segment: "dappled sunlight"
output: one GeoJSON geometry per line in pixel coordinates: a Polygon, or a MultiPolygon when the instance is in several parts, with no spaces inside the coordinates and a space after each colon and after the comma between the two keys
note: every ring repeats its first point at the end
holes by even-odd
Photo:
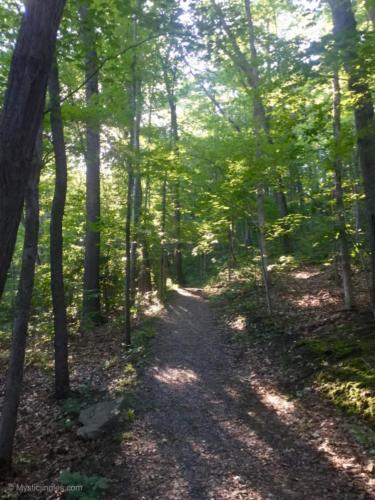
{"type": "Polygon", "coordinates": [[[289,298],[290,302],[299,308],[304,309],[314,308],[318,308],[329,304],[333,305],[340,304],[340,298],[332,296],[330,292],[323,290],[316,295],[311,294],[307,293],[301,296],[301,295],[297,298],[289,298]]]}
{"type": "MultiPolygon", "coordinates": [[[[301,401],[291,401],[283,394],[267,387],[255,386],[253,389],[265,407],[281,418],[285,425],[290,429],[300,428],[305,435],[305,441],[318,452],[332,465],[335,470],[345,473],[347,471],[361,479],[362,486],[366,488],[370,495],[374,490],[375,484],[375,478],[366,480],[364,472],[375,471],[375,461],[371,459],[362,464],[354,457],[351,449],[341,446],[341,437],[338,433],[338,422],[333,418],[329,419],[325,418],[317,418],[315,422],[310,421],[307,416],[301,417],[301,401]],[[311,425],[315,423],[315,427],[311,425]]],[[[249,410],[248,415],[253,418],[259,419],[259,413],[249,410]]]]}
{"type": "MultiPolygon", "coordinates": [[[[229,420],[219,421],[218,425],[226,435],[230,436],[237,444],[238,448],[241,452],[248,451],[262,463],[271,463],[275,467],[278,462],[278,458],[275,454],[275,450],[273,446],[267,443],[265,439],[260,435],[256,429],[253,429],[243,423],[237,422],[237,426],[233,426],[233,422],[229,420]]],[[[264,423],[264,415],[262,415],[258,412],[249,412],[248,415],[259,423],[264,423]]]]}
{"type": "Polygon", "coordinates": [[[199,378],[195,372],[189,369],[185,368],[178,368],[170,367],[162,368],[154,367],[153,372],[153,376],[160,382],[164,384],[180,386],[180,385],[191,384],[198,382],[199,378]]]}
{"type": "Polygon", "coordinates": [[[176,291],[178,294],[187,297],[194,298],[194,295],[186,289],[181,288],[177,288],[176,291]]]}
{"type": "MultiPolygon", "coordinates": [[[[251,489],[244,479],[241,478],[241,476],[234,474],[230,475],[226,475],[221,484],[210,491],[210,498],[214,499],[218,498],[235,499],[258,500],[262,500],[266,498],[255,489],[251,489]]],[[[274,497],[268,496],[269,499],[274,497]]]]}
{"type": "Polygon", "coordinates": [[[294,402],[290,401],[283,395],[279,393],[273,392],[267,392],[263,394],[258,394],[263,404],[268,408],[276,412],[277,415],[289,415],[294,413],[296,409],[294,402]]]}
{"type": "Polygon", "coordinates": [[[309,271],[303,270],[305,271],[298,271],[292,272],[290,273],[293,278],[301,280],[305,280],[319,275],[320,273],[320,271],[309,271]]]}
{"type": "Polygon", "coordinates": [[[158,299],[154,298],[152,303],[149,303],[146,308],[143,309],[142,312],[146,317],[157,317],[161,315],[164,308],[163,304],[158,299]]]}
{"type": "Polygon", "coordinates": [[[231,329],[232,330],[236,332],[243,332],[246,330],[247,322],[246,317],[242,315],[238,315],[233,319],[229,321],[228,320],[228,325],[231,329]]]}

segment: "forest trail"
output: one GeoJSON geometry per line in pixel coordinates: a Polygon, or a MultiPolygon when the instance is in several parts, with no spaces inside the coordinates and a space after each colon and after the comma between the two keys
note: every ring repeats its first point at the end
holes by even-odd
{"type": "Polygon", "coordinates": [[[259,381],[250,381],[239,368],[235,347],[231,346],[223,329],[215,318],[206,301],[198,290],[179,289],[170,303],[160,325],[159,333],[154,344],[152,358],[138,392],[133,437],[122,451],[126,461],[116,498],[165,500],[244,499],[343,499],[374,498],[370,491],[353,478],[352,471],[340,468],[340,460],[313,445],[295,423],[303,421],[304,415],[291,413],[288,400],[270,401],[278,406],[277,410],[266,404],[268,393],[259,386],[259,381]]]}

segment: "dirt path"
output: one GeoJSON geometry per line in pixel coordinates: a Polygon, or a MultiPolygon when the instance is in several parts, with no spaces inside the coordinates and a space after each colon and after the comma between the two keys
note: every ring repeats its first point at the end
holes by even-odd
{"type": "MultiPolygon", "coordinates": [[[[153,360],[146,372],[142,386],[139,391],[133,438],[122,451],[126,458],[125,468],[116,498],[165,500],[214,499],[346,499],[375,498],[365,481],[361,482],[361,473],[342,466],[349,457],[335,457],[335,452],[325,450],[310,441],[315,429],[307,429],[306,433],[300,428],[304,418],[308,419],[307,410],[296,409],[285,399],[260,387],[259,380],[253,380],[239,369],[234,350],[227,341],[225,334],[214,319],[207,303],[196,290],[179,290],[161,323],[154,347],[153,360]]],[[[342,436],[335,422],[335,429],[331,436],[342,436]]]]}

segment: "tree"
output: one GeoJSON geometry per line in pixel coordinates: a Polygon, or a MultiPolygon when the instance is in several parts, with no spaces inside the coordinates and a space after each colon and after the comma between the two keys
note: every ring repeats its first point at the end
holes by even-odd
{"type": "Polygon", "coordinates": [[[340,253],[342,269],[342,277],[344,296],[345,307],[350,310],[353,306],[353,291],[351,275],[351,267],[349,245],[346,223],[345,209],[342,182],[342,162],[339,152],[341,137],[341,96],[339,76],[337,70],[334,70],[333,85],[333,122],[334,142],[335,156],[333,161],[335,178],[335,191],[337,226],[340,249],[340,253]]]}
{"type": "Polygon", "coordinates": [[[24,366],[26,343],[33,289],[34,285],[35,267],[38,249],[39,217],[39,194],[38,190],[40,169],[42,160],[42,134],[40,130],[37,140],[25,197],[25,232],[22,256],[22,264],[18,287],[16,307],[12,332],[12,340],[9,364],[6,382],[6,389],[1,420],[0,433],[0,470],[10,468],[12,461],[13,444],[16,428],[18,408],[21,394],[24,366]]]}
{"type": "Polygon", "coordinates": [[[359,51],[359,34],[356,27],[356,22],[350,0],[329,0],[333,19],[335,40],[338,48],[342,55],[343,63],[349,78],[348,86],[353,97],[355,121],[357,133],[357,143],[366,199],[368,222],[370,251],[371,255],[370,261],[371,277],[371,295],[372,307],[375,313],[375,190],[375,144],[374,109],[370,89],[364,73],[365,65],[361,63],[359,51]]]}
{"type": "Polygon", "coordinates": [[[56,58],[52,66],[49,83],[51,126],[56,168],[54,197],[52,205],[50,231],[51,288],[54,317],[55,370],[55,394],[58,399],[66,397],[69,391],[68,346],[68,335],[63,272],[63,219],[65,207],[67,187],[67,163],[64,133],[60,104],[60,90],[58,66],[56,58]]]}
{"type": "Polygon", "coordinates": [[[93,116],[92,110],[99,92],[98,62],[95,44],[95,29],[88,3],[81,4],[80,12],[82,25],[82,37],[85,53],[85,75],[86,103],[91,109],[86,126],[86,150],[85,154],[86,166],[86,222],[85,255],[82,312],[81,326],[84,331],[94,326],[100,324],[102,320],[101,311],[100,288],[100,126],[97,117],[93,116]]]}
{"type": "Polygon", "coordinates": [[[31,161],[38,131],[41,122],[47,84],[55,48],[57,30],[62,16],[65,0],[29,0],[26,6],[12,59],[7,88],[0,120],[0,233],[2,240],[0,248],[0,298],[3,291],[15,244],[22,211],[26,188],[31,169],[31,161]]]}
{"type": "MultiPolygon", "coordinates": [[[[178,127],[177,108],[176,89],[177,67],[173,66],[173,62],[168,59],[173,46],[168,46],[165,58],[161,56],[161,60],[163,72],[164,83],[166,91],[170,114],[171,142],[171,148],[175,156],[177,163],[179,159],[179,153],[178,144],[179,138],[178,127]]],[[[178,177],[174,184],[174,208],[175,230],[175,237],[176,241],[175,245],[174,254],[176,274],[176,280],[179,286],[185,286],[185,279],[183,271],[182,246],[181,237],[181,210],[180,187],[180,182],[178,177]]]]}

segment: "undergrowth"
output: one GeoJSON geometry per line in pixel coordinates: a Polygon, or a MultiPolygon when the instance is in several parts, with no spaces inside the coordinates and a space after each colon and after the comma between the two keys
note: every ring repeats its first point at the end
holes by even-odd
{"type": "MultiPolygon", "coordinates": [[[[324,303],[319,307],[291,307],[293,282],[290,271],[295,270],[294,266],[277,267],[273,275],[273,298],[275,302],[274,312],[271,316],[267,315],[259,273],[248,270],[239,272],[231,282],[221,279],[209,291],[210,299],[226,318],[232,329],[234,341],[250,346],[255,342],[262,342],[264,346],[283,368],[288,390],[295,393],[305,386],[313,386],[336,405],[347,413],[364,419],[375,431],[375,331],[374,322],[369,314],[361,313],[344,313],[339,305],[334,310],[324,303]]],[[[311,286],[307,290],[311,294],[333,286],[327,277],[329,271],[320,269],[320,273],[316,280],[316,290],[311,286]]]]}

